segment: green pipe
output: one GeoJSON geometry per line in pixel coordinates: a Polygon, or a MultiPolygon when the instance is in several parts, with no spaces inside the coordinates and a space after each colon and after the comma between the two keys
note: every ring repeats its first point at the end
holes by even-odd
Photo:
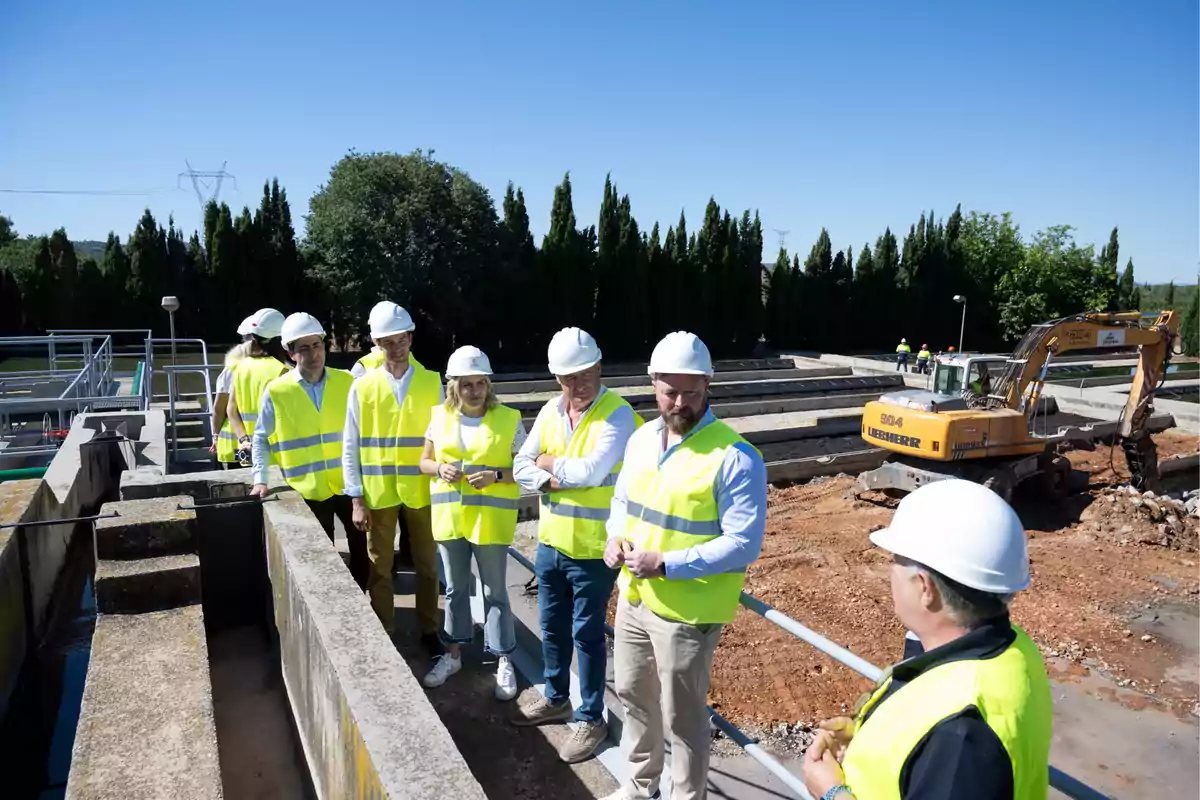
{"type": "Polygon", "coordinates": [[[44,477],[48,467],[43,466],[41,467],[30,467],[4,470],[0,470],[0,483],[7,481],[40,478],[44,477]]]}

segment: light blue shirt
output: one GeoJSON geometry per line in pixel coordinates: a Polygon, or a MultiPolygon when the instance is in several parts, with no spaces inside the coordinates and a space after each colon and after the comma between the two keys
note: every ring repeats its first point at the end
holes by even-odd
{"type": "MultiPolygon", "coordinates": [[[[587,454],[578,458],[556,457],[554,473],[538,468],[535,461],[542,452],[542,428],[546,425],[562,425],[563,441],[569,444],[575,431],[566,408],[564,399],[561,395],[546,404],[539,413],[523,445],[514,460],[514,480],[523,488],[531,492],[540,492],[551,478],[556,478],[562,490],[599,486],[622,459],[626,444],[636,427],[635,412],[628,406],[621,406],[605,420],[599,421],[595,447],[587,454]]],[[[602,387],[589,409],[609,390],[602,387]]]]}
{"type": "MultiPolygon", "coordinates": [[[[686,580],[730,572],[743,572],[760,554],[764,534],[767,509],[767,485],[765,465],[759,453],[747,444],[737,443],[728,450],[713,486],[721,532],[719,537],[687,549],[664,552],[663,558],[667,579],[686,580]]],[[[632,448],[652,437],[658,446],[660,469],[684,441],[716,420],[709,408],[695,426],[679,442],[669,448],[665,446],[665,423],[661,417],[645,425],[632,436],[627,446],[625,457],[626,464],[632,448]]],[[[606,527],[609,539],[625,536],[628,470],[622,469],[617,481],[606,527]]]]}
{"type": "MultiPolygon", "coordinates": [[[[259,410],[252,436],[252,479],[255,484],[267,484],[267,474],[269,465],[270,445],[268,440],[275,430],[275,421],[273,403],[269,390],[265,389],[259,405],[259,410]]],[[[314,384],[304,380],[297,369],[293,369],[286,375],[299,383],[318,411],[320,411],[327,374],[327,370],[323,370],[321,377],[314,384]]]]}

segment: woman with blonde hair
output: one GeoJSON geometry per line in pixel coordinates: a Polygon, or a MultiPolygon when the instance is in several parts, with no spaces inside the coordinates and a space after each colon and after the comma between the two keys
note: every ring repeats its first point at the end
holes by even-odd
{"type": "Polygon", "coordinates": [[[232,392],[233,377],[237,364],[248,355],[249,343],[251,335],[253,317],[248,317],[242,321],[237,330],[242,340],[227,352],[224,361],[224,368],[217,378],[215,387],[216,391],[211,411],[212,425],[212,443],[209,453],[215,453],[218,463],[224,469],[232,469],[237,460],[235,455],[237,440],[229,423],[227,408],[229,397],[232,392]]]}
{"type": "Polygon", "coordinates": [[[280,340],[284,318],[280,311],[270,308],[262,308],[250,318],[246,357],[240,360],[234,368],[232,385],[227,404],[227,414],[232,431],[236,438],[235,458],[240,466],[251,466],[251,441],[260,401],[268,383],[288,371],[291,365],[280,340]]]}
{"type": "Polygon", "coordinates": [[[474,640],[470,601],[472,555],[478,566],[485,611],[485,646],[498,657],[495,697],[510,701],[517,693],[516,677],[509,656],[516,646],[513,619],[506,587],[507,551],[515,534],[520,490],[512,475],[513,457],[527,436],[519,410],[499,404],[491,385],[492,368],[486,355],[474,346],[457,349],[448,359],[446,401],[433,409],[420,466],[422,473],[432,476],[431,489],[433,535],[438,545],[446,580],[444,634],[445,651],[422,681],[427,688],[438,687],[461,669],[461,646],[474,640]]]}

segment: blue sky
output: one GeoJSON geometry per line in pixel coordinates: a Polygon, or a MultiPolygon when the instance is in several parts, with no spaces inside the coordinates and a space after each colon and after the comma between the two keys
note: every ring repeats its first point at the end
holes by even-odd
{"type": "Polygon", "coordinates": [[[24,234],[65,226],[75,239],[128,235],[146,204],[164,221],[169,212],[190,233],[201,216],[189,184],[175,188],[186,158],[197,169],[227,168],[239,181],[221,194],[235,208],[257,205],[263,180],[276,175],[288,191],[298,225],[331,166],[347,151],[435,149],[436,155],[468,171],[499,200],[509,179],[524,188],[534,229],[546,231],[553,188],[570,169],[580,224],[595,221],[605,174],[610,171],[643,227],[676,220],[682,207],[694,227],[710,194],[726,207],[759,209],[768,232],[765,259],[774,258],[775,228],[788,229],[788,247],[805,253],[825,225],[838,249],[873,240],[886,226],[905,231],[923,209],[1011,211],[1027,234],[1050,224],[1074,224],[1081,242],[1104,243],[1113,224],[1121,227],[1121,262],[1132,255],[1139,281],[1194,281],[1198,252],[1198,17],[1192,0],[1047,2],[615,2],[595,3],[207,2],[199,3],[46,1],[7,4],[0,30],[0,189],[152,190],[147,196],[0,195],[0,207],[24,234]]]}

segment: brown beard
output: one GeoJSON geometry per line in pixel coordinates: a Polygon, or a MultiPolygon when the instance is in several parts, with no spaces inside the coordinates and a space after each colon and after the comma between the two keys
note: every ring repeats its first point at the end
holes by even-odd
{"type": "Polygon", "coordinates": [[[690,408],[685,408],[677,412],[670,412],[664,415],[665,424],[670,432],[681,436],[686,435],[696,424],[699,418],[690,408]]]}

